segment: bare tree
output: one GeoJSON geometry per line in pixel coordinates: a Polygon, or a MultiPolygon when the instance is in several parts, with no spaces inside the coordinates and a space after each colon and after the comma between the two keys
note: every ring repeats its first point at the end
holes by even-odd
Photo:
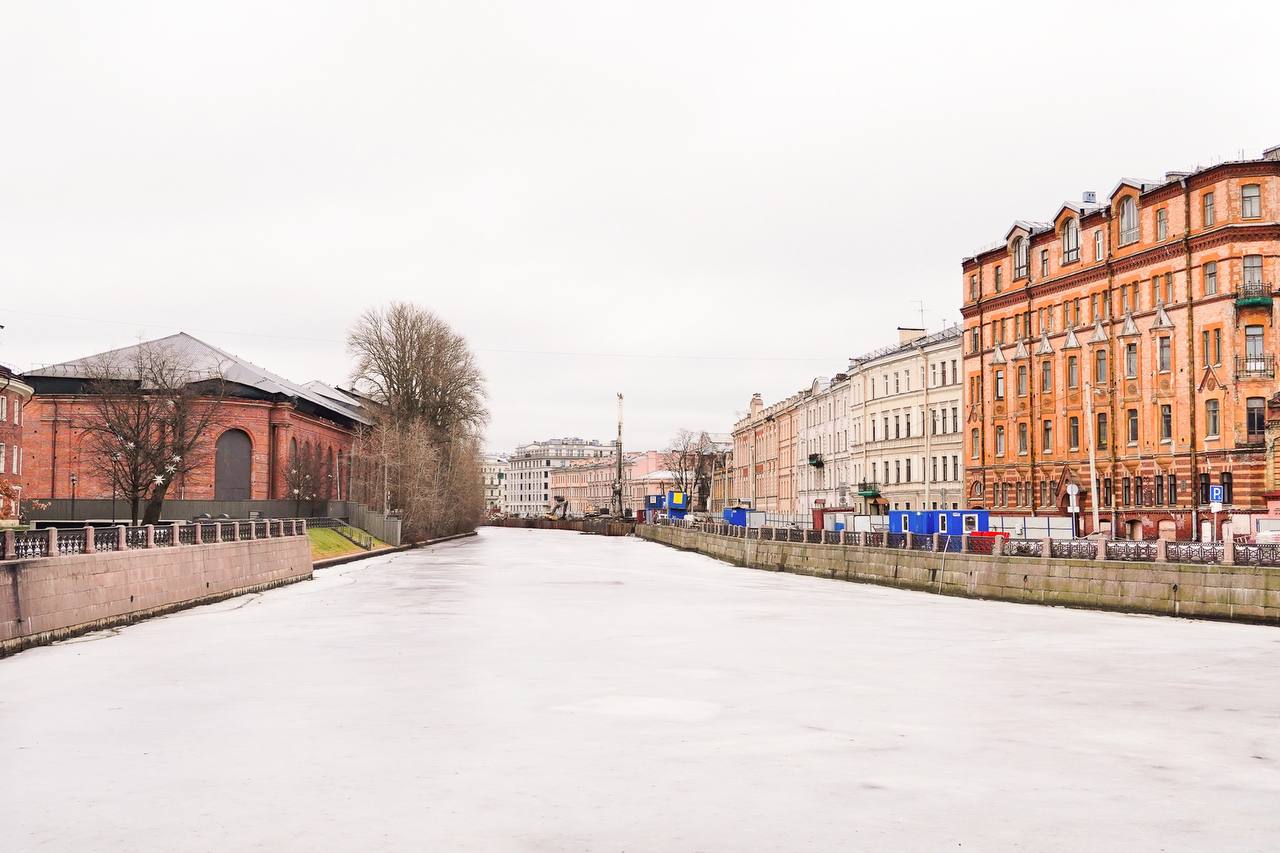
{"type": "Polygon", "coordinates": [[[431,311],[407,303],[395,302],[385,309],[371,309],[362,316],[348,335],[348,348],[356,359],[354,379],[370,396],[385,406],[393,421],[423,420],[443,436],[476,433],[487,421],[483,376],[465,340],[431,311]]]}
{"type": "Polygon", "coordinates": [[[90,463],[130,505],[130,516],[133,524],[159,522],[167,491],[176,480],[210,462],[211,452],[208,437],[219,425],[226,385],[217,366],[192,364],[180,350],[158,344],[144,344],[119,354],[106,354],[90,365],[87,375],[90,407],[81,428],[90,463]]]}
{"type": "Polygon", "coordinates": [[[424,538],[472,529],[480,520],[484,511],[479,432],[486,420],[483,377],[465,340],[431,312],[406,303],[394,303],[385,309],[366,311],[348,336],[348,347],[356,359],[354,384],[374,401],[375,424],[357,442],[352,480],[353,492],[371,504],[401,511],[403,528],[409,538],[424,538]]]}
{"type": "Polygon", "coordinates": [[[313,516],[316,502],[322,489],[327,490],[327,484],[330,474],[318,448],[312,448],[309,443],[291,455],[290,464],[285,477],[287,494],[293,497],[295,504],[295,514],[300,515],[303,502],[307,505],[307,516],[313,516]]]}
{"type": "Polygon", "coordinates": [[[676,488],[690,495],[692,508],[696,511],[706,511],[710,495],[712,467],[717,449],[706,432],[695,432],[680,428],[663,455],[664,466],[672,472],[673,482],[676,488]]]}

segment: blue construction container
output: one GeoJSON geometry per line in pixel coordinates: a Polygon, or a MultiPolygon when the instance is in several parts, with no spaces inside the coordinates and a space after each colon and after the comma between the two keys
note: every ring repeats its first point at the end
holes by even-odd
{"type": "Polygon", "coordinates": [[[659,510],[665,508],[665,495],[645,495],[645,509],[648,511],[659,510]]]}
{"type": "Polygon", "coordinates": [[[908,532],[925,535],[936,533],[955,535],[989,530],[989,512],[985,510],[891,510],[889,514],[890,532],[908,532]]]}

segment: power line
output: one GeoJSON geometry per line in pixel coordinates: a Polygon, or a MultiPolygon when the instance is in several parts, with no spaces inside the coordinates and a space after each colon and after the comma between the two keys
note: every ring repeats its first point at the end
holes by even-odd
{"type": "MultiPolygon", "coordinates": [[[[472,347],[473,351],[480,353],[547,356],[578,358],[608,358],[687,361],[742,361],[839,363],[843,359],[833,356],[781,356],[716,354],[712,355],[652,352],[642,353],[596,352],[483,347],[472,347]]],[[[217,329],[174,325],[170,323],[152,322],[141,320],[114,320],[97,317],[92,318],[6,308],[8,313],[51,319],[99,324],[104,323],[138,328],[177,329],[204,334],[243,336],[268,339],[320,343],[345,346],[345,341],[326,338],[284,335],[236,330],[217,329]]]]}

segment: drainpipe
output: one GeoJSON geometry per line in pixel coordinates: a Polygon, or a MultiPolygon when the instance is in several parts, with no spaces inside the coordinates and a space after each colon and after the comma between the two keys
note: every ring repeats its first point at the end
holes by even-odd
{"type": "MultiPolygon", "coordinates": [[[[1186,177],[1179,181],[1182,185],[1184,206],[1184,230],[1183,239],[1187,313],[1186,332],[1187,336],[1188,400],[1193,401],[1189,417],[1189,470],[1191,502],[1191,539],[1199,540],[1198,505],[1197,411],[1194,402],[1196,398],[1196,357],[1193,290],[1192,283],[1192,254],[1190,240],[1190,189],[1186,177]]],[[[1176,458],[1170,462],[1176,473],[1176,458]]]]}
{"type": "MultiPolygon", "coordinates": [[[[1028,373],[1029,417],[1028,430],[1029,472],[1028,487],[1033,492],[1029,501],[1032,517],[1036,516],[1037,500],[1039,492],[1036,474],[1037,460],[1036,462],[1037,428],[1040,424],[1040,415],[1038,407],[1038,384],[1035,370],[1036,362],[1033,357],[1034,345],[1029,349],[1027,364],[1028,373]]],[[[1023,330],[1025,339],[1029,341],[1033,340],[1029,328],[1031,319],[1033,315],[1031,283],[1029,278],[1026,287],[1026,297],[1027,315],[1023,330]]]]}

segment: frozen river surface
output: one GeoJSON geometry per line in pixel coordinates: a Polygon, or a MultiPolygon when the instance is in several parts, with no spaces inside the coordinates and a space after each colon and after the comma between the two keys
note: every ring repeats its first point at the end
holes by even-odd
{"type": "Polygon", "coordinates": [[[0,849],[7,851],[638,851],[1280,850],[1280,629],[972,601],[742,569],[649,543],[555,532],[489,529],[474,539],[319,573],[316,580],[0,659],[0,849]]]}

